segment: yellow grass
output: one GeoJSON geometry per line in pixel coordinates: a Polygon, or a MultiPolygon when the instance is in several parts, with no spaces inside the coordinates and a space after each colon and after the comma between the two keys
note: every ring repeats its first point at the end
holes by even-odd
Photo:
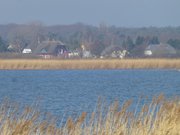
{"type": "Polygon", "coordinates": [[[151,104],[145,105],[145,104],[138,110],[130,110],[128,109],[131,104],[131,101],[128,101],[121,105],[118,104],[118,102],[114,102],[111,106],[108,107],[99,102],[97,110],[90,115],[84,112],[75,120],[69,118],[65,124],[60,127],[57,127],[54,117],[46,117],[46,119],[41,119],[41,114],[30,107],[25,108],[23,111],[19,111],[18,106],[8,102],[1,104],[0,111],[0,135],[180,135],[180,99],[176,98],[172,100],[167,100],[161,95],[152,100],[151,104]]]}
{"type": "Polygon", "coordinates": [[[68,60],[48,59],[50,60],[38,59],[13,59],[8,60],[2,59],[0,61],[0,69],[127,69],[146,68],[144,69],[153,68],[157,68],[180,69],[180,59],[122,59],[124,60],[116,59],[94,59],[68,60]]]}

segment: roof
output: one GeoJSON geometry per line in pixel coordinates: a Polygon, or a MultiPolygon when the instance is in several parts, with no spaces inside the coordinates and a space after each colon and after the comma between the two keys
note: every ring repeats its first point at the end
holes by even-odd
{"type": "Polygon", "coordinates": [[[64,44],[65,43],[63,43],[60,41],[56,41],[52,40],[54,41],[44,41],[38,45],[34,52],[36,54],[54,54],[58,53],[58,50],[62,50],[60,49],[65,50],[66,50],[66,48],[64,44]]]}
{"type": "Polygon", "coordinates": [[[107,47],[102,51],[101,55],[103,56],[109,54],[110,54],[114,51],[118,51],[123,49],[122,48],[121,46],[112,45],[107,47]]]}
{"type": "Polygon", "coordinates": [[[171,55],[176,54],[176,50],[171,46],[169,44],[161,43],[159,44],[150,44],[145,50],[145,51],[149,51],[148,50],[152,52],[152,55],[171,55]]]}

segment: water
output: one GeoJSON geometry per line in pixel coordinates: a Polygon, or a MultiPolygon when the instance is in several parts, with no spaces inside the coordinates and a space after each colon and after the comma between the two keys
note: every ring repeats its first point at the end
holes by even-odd
{"type": "Polygon", "coordinates": [[[147,96],[151,98],[153,96],[162,93],[169,97],[176,96],[180,96],[180,72],[175,70],[0,70],[0,101],[7,97],[12,101],[16,101],[25,105],[30,105],[36,101],[40,99],[40,105],[43,110],[59,116],[65,113],[79,112],[86,111],[91,111],[94,109],[98,99],[98,97],[104,97],[108,104],[112,102],[116,99],[122,102],[128,99],[138,100],[140,96],[147,96]]]}

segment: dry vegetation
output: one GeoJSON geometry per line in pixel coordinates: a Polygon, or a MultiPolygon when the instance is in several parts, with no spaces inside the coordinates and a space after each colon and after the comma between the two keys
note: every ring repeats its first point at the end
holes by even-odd
{"type": "Polygon", "coordinates": [[[140,111],[129,109],[132,101],[126,101],[123,105],[119,105],[118,102],[114,102],[110,107],[104,106],[100,101],[95,112],[90,115],[84,112],[75,120],[69,118],[66,123],[65,123],[59,127],[57,126],[54,117],[47,117],[44,119],[42,119],[41,114],[30,107],[25,108],[22,112],[17,106],[7,102],[1,104],[0,111],[0,134],[3,135],[180,135],[180,99],[178,98],[171,100],[167,100],[161,95],[154,98],[150,104],[144,104],[141,108],[137,109],[140,111]]]}
{"type": "Polygon", "coordinates": [[[180,69],[180,59],[122,59],[124,60],[116,59],[90,59],[68,60],[48,59],[49,60],[41,59],[12,59],[8,60],[2,59],[0,61],[0,69],[130,69],[143,68],[147,69],[152,68],[157,68],[180,69]]]}

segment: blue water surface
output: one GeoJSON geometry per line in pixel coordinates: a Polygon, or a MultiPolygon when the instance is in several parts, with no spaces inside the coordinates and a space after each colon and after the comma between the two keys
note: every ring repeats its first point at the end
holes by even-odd
{"type": "Polygon", "coordinates": [[[14,101],[26,105],[30,105],[38,100],[42,109],[53,114],[58,115],[63,115],[64,113],[88,111],[92,111],[94,109],[98,99],[98,97],[102,97],[109,103],[113,102],[115,99],[123,102],[128,99],[138,100],[140,96],[147,96],[150,98],[163,92],[167,97],[180,96],[180,72],[176,70],[0,70],[0,101],[7,97],[12,101],[14,101]]]}

